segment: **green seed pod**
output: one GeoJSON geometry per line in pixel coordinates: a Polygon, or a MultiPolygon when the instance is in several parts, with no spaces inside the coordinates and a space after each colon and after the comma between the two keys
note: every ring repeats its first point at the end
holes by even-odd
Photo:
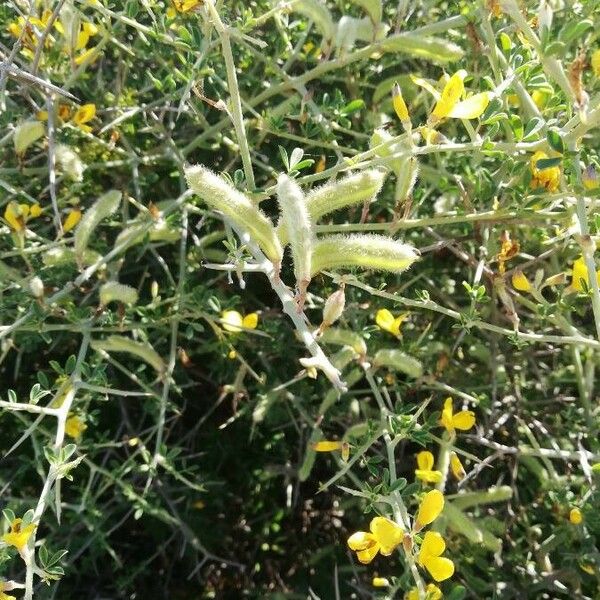
{"type": "Polygon", "coordinates": [[[238,227],[248,232],[270,260],[275,263],[281,263],[283,251],[272,223],[262,211],[258,208],[243,194],[231,186],[222,178],[203,166],[199,165],[184,169],[189,187],[205,201],[211,208],[221,211],[238,227]]]}
{"type": "Polygon", "coordinates": [[[491,552],[497,552],[502,546],[501,541],[484,528],[480,526],[478,522],[465,514],[461,509],[454,506],[452,502],[446,502],[444,506],[443,514],[447,521],[450,528],[455,532],[464,536],[473,543],[478,544],[482,544],[488,548],[491,552]]]}
{"type": "Polygon", "coordinates": [[[138,293],[136,289],[130,286],[113,281],[109,281],[101,286],[99,294],[100,296],[100,302],[102,306],[107,306],[110,302],[115,301],[130,305],[136,304],[138,300],[138,293]]]}
{"type": "Polygon", "coordinates": [[[154,368],[159,374],[163,374],[166,368],[165,363],[157,352],[148,343],[138,342],[123,336],[112,335],[102,340],[98,340],[91,342],[92,348],[98,351],[115,352],[124,352],[138,357],[154,368]]]}
{"type": "Polygon", "coordinates": [[[14,131],[13,141],[16,154],[20,156],[24,154],[29,147],[45,134],[44,124],[39,121],[25,121],[17,126],[14,131]]]}
{"type": "Polygon", "coordinates": [[[307,208],[304,195],[296,182],[283,173],[278,179],[277,186],[277,196],[281,212],[281,223],[285,224],[289,237],[290,249],[291,249],[297,285],[301,294],[305,293],[311,278],[311,260],[314,237],[313,226],[307,208]]]}
{"type": "MultiPolygon", "coordinates": [[[[75,253],[72,249],[63,247],[58,247],[48,250],[42,254],[42,261],[44,265],[50,267],[63,265],[76,262],[76,257],[75,253]]],[[[85,249],[81,262],[83,266],[91,265],[97,262],[102,256],[100,253],[89,249],[85,249]]]]}
{"type": "Polygon", "coordinates": [[[322,328],[324,329],[331,326],[336,321],[339,319],[343,312],[345,307],[345,298],[344,287],[338,290],[329,296],[326,301],[323,309],[322,328]]]}
{"type": "Polygon", "coordinates": [[[383,129],[377,129],[372,135],[370,141],[370,147],[373,148],[385,144],[383,147],[375,151],[376,155],[383,158],[395,155],[399,155],[387,162],[385,166],[389,168],[395,173],[397,177],[400,177],[406,167],[407,162],[410,158],[411,152],[410,148],[406,145],[398,141],[392,143],[393,136],[387,131],[383,129]],[[398,154],[403,153],[403,155],[398,154]]]}
{"type": "Polygon", "coordinates": [[[81,182],[83,179],[83,173],[86,167],[75,150],[68,146],[63,144],[58,144],[55,150],[56,162],[60,168],[71,180],[81,182]]]}
{"type": "Polygon", "coordinates": [[[382,367],[387,367],[401,372],[413,378],[420,378],[423,374],[423,367],[421,362],[399,350],[395,349],[384,349],[379,351],[374,355],[373,365],[375,368],[382,367]]]}
{"type": "Polygon", "coordinates": [[[412,246],[398,242],[385,236],[356,234],[347,236],[341,235],[333,235],[322,238],[315,244],[312,265],[312,275],[327,269],[337,269],[357,266],[367,269],[395,272],[401,272],[409,268],[418,259],[418,253],[412,246]]]}
{"type": "Polygon", "coordinates": [[[491,487],[487,490],[462,493],[456,496],[452,503],[457,507],[464,509],[476,506],[505,502],[511,499],[513,495],[513,489],[509,486],[500,486],[496,487],[491,487]]]}
{"type": "Polygon", "coordinates": [[[376,24],[380,22],[382,18],[382,0],[351,0],[352,3],[357,5],[364,9],[367,13],[372,21],[372,22],[376,24]]]}
{"type": "Polygon", "coordinates": [[[74,238],[74,246],[75,254],[79,263],[83,262],[83,257],[88,245],[89,240],[92,234],[100,222],[105,218],[113,214],[118,208],[120,204],[122,196],[121,192],[115,190],[111,190],[98,198],[94,204],[84,214],[75,231],[74,238]]]}
{"type": "MultiPolygon", "coordinates": [[[[374,169],[370,169],[358,173],[352,174],[338,181],[326,184],[311,191],[306,197],[306,203],[311,220],[314,224],[322,217],[335,211],[349,206],[373,201],[381,189],[385,178],[385,172],[374,169]]],[[[288,243],[289,236],[285,223],[281,223],[278,227],[278,234],[282,244],[288,243]]]]}
{"type": "Polygon", "coordinates": [[[443,63],[456,61],[462,57],[464,53],[460,47],[448,41],[442,39],[409,34],[399,34],[389,37],[382,41],[380,46],[383,51],[390,52],[402,52],[418,58],[422,58],[436,62],[443,63]]]}
{"type": "Polygon", "coordinates": [[[396,174],[397,178],[396,182],[395,197],[396,205],[397,207],[403,204],[410,196],[415,185],[418,175],[418,162],[415,156],[410,156],[404,161],[401,169],[396,174]]]}
{"type": "Polygon", "coordinates": [[[363,338],[357,333],[353,331],[344,329],[330,327],[324,330],[320,341],[326,344],[349,346],[360,356],[365,356],[367,352],[367,347],[363,338]]]}

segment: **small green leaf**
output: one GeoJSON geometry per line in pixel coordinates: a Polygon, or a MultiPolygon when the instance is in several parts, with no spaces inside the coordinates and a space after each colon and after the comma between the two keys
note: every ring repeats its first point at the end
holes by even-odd
{"type": "Polygon", "coordinates": [[[340,111],[341,114],[345,116],[349,115],[360,110],[365,107],[365,102],[361,99],[357,99],[350,102],[343,107],[340,111]]]}
{"type": "Polygon", "coordinates": [[[552,149],[560,153],[564,153],[564,144],[561,136],[558,131],[554,130],[549,130],[547,133],[547,140],[552,149]]]}
{"type": "Polygon", "coordinates": [[[536,162],[536,169],[541,170],[547,169],[558,166],[561,163],[562,159],[561,157],[556,157],[554,158],[541,159],[536,162]]]}

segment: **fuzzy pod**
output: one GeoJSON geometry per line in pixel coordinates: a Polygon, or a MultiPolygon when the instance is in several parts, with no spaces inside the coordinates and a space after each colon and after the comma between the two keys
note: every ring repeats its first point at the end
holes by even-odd
{"type": "Polygon", "coordinates": [[[122,336],[112,335],[102,340],[98,340],[91,342],[93,350],[109,352],[121,352],[131,354],[141,359],[155,369],[159,374],[163,374],[166,370],[166,366],[163,360],[157,352],[148,343],[135,341],[129,338],[122,336]]]}
{"type": "Polygon", "coordinates": [[[15,128],[13,138],[14,146],[16,154],[20,156],[24,154],[28,148],[45,134],[44,124],[39,121],[24,121],[15,128]]]}
{"type": "Polygon", "coordinates": [[[100,298],[100,302],[102,306],[106,306],[111,302],[115,301],[130,305],[136,304],[138,300],[138,293],[136,289],[130,286],[114,281],[110,281],[105,283],[101,286],[99,294],[100,298]]]}
{"type": "Polygon", "coordinates": [[[391,157],[392,155],[396,155],[395,158],[386,161],[386,166],[390,168],[398,178],[405,168],[405,166],[412,152],[408,145],[398,142],[392,142],[393,136],[387,131],[383,129],[377,129],[372,135],[370,141],[370,148],[374,148],[383,146],[374,151],[376,155],[383,158],[391,157]]]}
{"type": "Polygon", "coordinates": [[[295,274],[298,287],[305,290],[311,278],[311,259],[314,240],[314,234],[313,225],[307,207],[303,192],[295,181],[285,174],[281,174],[278,178],[277,185],[277,196],[281,214],[281,222],[286,228],[288,232],[290,248],[292,253],[295,274]]]}
{"type": "Polygon", "coordinates": [[[364,234],[357,234],[353,235],[333,235],[322,238],[315,244],[312,263],[312,275],[328,269],[334,269],[354,267],[399,273],[409,268],[418,258],[418,252],[411,246],[384,236],[364,234]]]}
{"type": "Polygon", "coordinates": [[[56,161],[61,170],[73,181],[81,182],[83,179],[83,173],[87,165],[85,165],[75,150],[68,146],[63,144],[57,144],[55,151],[56,161]]]}
{"type": "Polygon", "coordinates": [[[502,546],[501,540],[492,535],[489,531],[480,525],[480,524],[450,502],[446,502],[443,513],[447,521],[450,528],[455,532],[462,535],[475,544],[482,545],[492,552],[498,552],[502,546]]]}
{"type": "Polygon", "coordinates": [[[94,204],[87,210],[81,219],[75,231],[74,238],[74,249],[78,261],[82,262],[84,254],[87,248],[89,240],[94,231],[100,222],[105,218],[113,214],[118,208],[120,204],[122,196],[121,192],[116,190],[110,190],[98,198],[94,204]]]}
{"type": "Polygon", "coordinates": [[[202,165],[185,168],[185,174],[189,187],[205,201],[210,207],[223,213],[238,227],[248,232],[270,260],[275,263],[281,263],[283,251],[273,225],[266,215],[243,194],[230,185],[222,178],[202,165]]]}
{"type": "Polygon", "coordinates": [[[330,327],[325,330],[320,340],[322,343],[335,345],[348,346],[352,348],[358,355],[365,356],[367,352],[367,346],[361,335],[353,331],[339,328],[330,327]]]}
{"type": "MultiPolygon", "coordinates": [[[[65,265],[71,263],[75,263],[77,259],[75,253],[72,249],[63,247],[59,247],[48,250],[42,254],[42,261],[44,265],[49,267],[65,265]]],[[[81,259],[81,264],[85,266],[91,265],[97,262],[102,256],[100,253],[86,248],[81,259]]]]}
{"type": "Polygon", "coordinates": [[[180,239],[181,236],[179,228],[171,227],[162,217],[148,228],[147,223],[136,220],[120,232],[115,241],[114,247],[124,246],[126,249],[143,242],[147,235],[150,242],[158,242],[173,243],[180,239]]]}
{"type": "MultiPolygon", "coordinates": [[[[325,184],[312,190],[306,197],[306,203],[311,220],[314,224],[322,217],[343,208],[354,205],[362,204],[373,201],[383,186],[385,174],[382,170],[370,169],[358,173],[352,174],[340,180],[325,184]]],[[[288,243],[289,234],[285,223],[281,223],[278,228],[278,235],[283,244],[288,243]]]]}
{"type": "Polygon", "coordinates": [[[44,294],[44,284],[42,280],[38,276],[34,276],[29,282],[29,288],[31,293],[34,298],[39,299],[43,298],[44,294]]]}
{"type": "Polygon", "coordinates": [[[407,34],[399,34],[387,38],[381,42],[380,46],[383,51],[404,53],[414,57],[429,60],[440,63],[452,62],[458,60],[463,56],[464,52],[460,47],[444,39],[419,35],[407,34]]]}
{"type": "Polygon", "coordinates": [[[409,198],[416,183],[418,175],[419,167],[416,157],[410,156],[402,163],[402,167],[396,174],[397,179],[396,182],[395,197],[396,205],[401,205],[409,198]]]}
{"type": "Polygon", "coordinates": [[[423,374],[423,366],[421,362],[399,350],[395,349],[384,349],[379,351],[374,355],[373,364],[374,368],[383,367],[390,368],[403,373],[413,378],[420,378],[423,374]]]}
{"type": "Polygon", "coordinates": [[[382,5],[382,0],[351,0],[352,3],[361,7],[369,16],[373,23],[379,23],[382,19],[383,8],[382,5]]]}

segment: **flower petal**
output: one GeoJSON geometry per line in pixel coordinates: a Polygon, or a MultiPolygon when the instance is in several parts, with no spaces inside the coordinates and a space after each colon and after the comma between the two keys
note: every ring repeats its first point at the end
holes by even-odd
{"type": "Polygon", "coordinates": [[[438,532],[427,531],[423,539],[418,557],[418,561],[421,566],[424,566],[428,559],[432,557],[439,557],[445,550],[445,543],[442,537],[438,532]]]}
{"type": "Polygon", "coordinates": [[[376,323],[379,328],[385,331],[391,331],[394,321],[394,317],[391,312],[387,309],[379,309],[376,314],[376,323]]]}
{"type": "Polygon", "coordinates": [[[356,552],[358,561],[364,564],[369,564],[375,557],[380,549],[378,544],[374,542],[374,545],[363,550],[356,552]]]}
{"type": "Polygon", "coordinates": [[[392,553],[395,548],[402,542],[404,532],[402,528],[392,521],[384,517],[375,517],[370,524],[370,529],[375,539],[380,546],[381,553],[384,555],[388,555],[392,553]]]}
{"type": "Polygon", "coordinates": [[[233,310],[223,311],[221,315],[222,326],[226,331],[234,333],[240,332],[243,325],[243,319],[241,314],[237,311],[233,310]]]}
{"type": "Polygon", "coordinates": [[[461,70],[450,77],[443,90],[440,98],[436,104],[432,113],[433,120],[439,120],[448,116],[464,93],[464,85],[463,81],[467,74],[465,70],[461,70]]]}
{"type": "Polygon", "coordinates": [[[461,411],[452,416],[452,423],[454,428],[465,431],[471,429],[475,424],[475,415],[473,411],[461,411]]]}
{"type": "Polygon", "coordinates": [[[445,401],[441,416],[440,423],[445,427],[448,432],[452,433],[454,429],[453,424],[453,402],[451,397],[448,397],[445,401]]]}
{"type": "Polygon", "coordinates": [[[361,551],[366,549],[372,546],[377,544],[376,540],[372,534],[368,532],[358,531],[351,535],[347,540],[347,544],[351,550],[357,551],[361,551]]]}
{"type": "Polygon", "coordinates": [[[258,314],[254,312],[254,313],[247,314],[243,319],[242,323],[243,327],[247,328],[248,329],[256,329],[256,328],[258,324],[258,314]]]}
{"type": "Polygon", "coordinates": [[[312,448],[317,452],[329,452],[339,450],[342,448],[342,442],[338,441],[331,441],[323,440],[313,444],[312,448]]]}
{"type": "Polygon", "coordinates": [[[429,492],[422,498],[417,517],[417,523],[421,526],[427,525],[433,522],[439,515],[442,511],[444,506],[444,497],[441,491],[436,489],[429,492]]]}
{"type": "Polygon", "coordinates": [[[441,582],[453,576],[455,568],[452,560],[442,557],[429,557],[425,563],[425,567],[436,582],[441,582]]]}
{"type": "Polygon", "coordinates": [[[434,463],[434,457],[432,453],[428,451],[422,451],[417,454],[417,463],[420,470],[431,471],[433,467],[434,463]]]}
{"type": "Polygon", "coordinates": [[[490,100],[490,92],[483,92],[481,93],[475,94],[455,105],[453,109],[448,113],[448,117],[464,119],[475,119],[481,116],[487,107],[490,100]]]}

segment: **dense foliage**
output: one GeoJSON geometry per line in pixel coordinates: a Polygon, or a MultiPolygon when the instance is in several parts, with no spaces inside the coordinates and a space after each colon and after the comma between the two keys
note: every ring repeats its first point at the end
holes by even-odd
{"type": "Polygon", "coordinates": [[[599,411],[595,377],[600,351],[600,280],[595,249],[599,233],[600,9],[594,0],[389,1],[385,0],[9,0],[0,5],[0,486],[0,599],[269,598],[547,599],[600,597],[599,411]]]}

